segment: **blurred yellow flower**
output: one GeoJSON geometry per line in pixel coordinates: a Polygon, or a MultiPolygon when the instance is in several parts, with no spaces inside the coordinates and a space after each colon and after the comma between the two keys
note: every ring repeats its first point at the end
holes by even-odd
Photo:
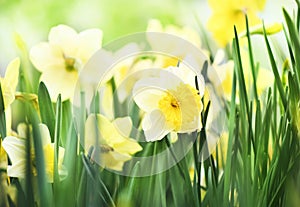
{"type": "Polygon", "coordinates": [[[5,76],[0,78],[1,87],[4,101],[5,114],[6,118],[6,130],[7,134],[10,134],[11,130],[11,110],[10,106],[15,99],[16,90],[18,83],[19,75],[20,59],[16,58],[10,62],[6,69],[5,76]]]}
{"type": "Polygon", "coordinates": [[[58,25],[50,30],[48,38],[48,42],[39,43],[30,50],[30,58],[32,63],[38,70],[42,72],[40,79],[42,81],[47,85],[52,100],[55,101],[60,92],[63,100],[68,99],[73,97],[76,83],[78,78],[78,74],[88,60],[97,50],[101,48],[102,40],[102,31],[98,29],[91,29],[78,33],[70,27],[65,25],[58,25]]]}
{"type": "Polygon", "coordinates": [[[207,25],[208,25],[208,29],[212,32],[213,36],[219,45],[223,47],[232,40],[234,36],[234,32],[233,27],[236,26],[238,33],[243,31],[246,29],[245,14],[247,14],[249,21],[249,26],[258,25],[256,24],[262,23],[257,15],[259,11],[263,10],[266,2],[266,0],[208,0],[209,5],[212,10],[212,15],[209,19],[207,25]]]}
{"type": "MultiPolygon", "coordinates": [[[[223,50],[219,50],[216,55],[213,65],[214,71],[208,71],[208,76],[211,81],[216,88],[218,93],[222,95],[226,100],[230,101],[231,97],[232,85],[234,69],[234,64],[233,60],[229,60],[226,62],[224,62],[224,57],[225,55],[223,50]]],[[[256,78],[257,92],[260,97],[265,90],[273,84],[274,80],[273,72],[264,68],[260,67],[257,74],[256,78]]],[[[253,79],[250,64],[248,51],[243,49],[239,52],[241,52],[241,57],[243,65],[243,69],[246,87],[248,92],[252,90],[253,84],[253,79]]],[[[237,93],[237,101],[239,104],[239,98],[237,93]]]]}
{"type": "Polygon", "coordinates": [[[122,171],[123,166],[126,161],[130,160],[132,156],[137,152],[142,150],[142,147],[138,144],[136,140],[129,138],[132,127],[132,123],[130,117],[126,117],[118,118],[111,122],[104,116],[100,114],[91,114],[87,119],[85,125],[85,148],[87,152],[93,149],[91,153],[91,159],[102,166],[102,167],[118,171],[122,171]]]}
{"type": "MultiPolygon", "coordinates": [[[[4,149],[8,155],[12,163],[13,164],[7,167],[7,172],[8,176],[13,177],[24,178],[26,171],[26,139],[28,139],[27,134],[27,130],[30,130],[26,124],[18,124],[18,137],[13,136],[9,136],[4,139],[2,144],[4,149]]],[[[45,164],[46,174],[48,182],[53,182],[54,169],[54,145],[51,141],[49,131],[46,125],[40,124],[39,126],[41,135],[44,154],[44,158],[45,164]]],[[[59,175],[62,180],[67,176],[67,172],[63,164],[64,152],[64,148],[59,147],[59,156],[58,161],[59,175]]],[[[32,149],[31,152],[33,175],[36,175],[35,162],[35,158],[34,149],[32,149]]]]}
{"type": "Polygon", "coordinates": [[[5,75],[4,77],[0,77],[1,86],[3,95],[4,103],[4,107],[6,110],[13,101],[14,101],[15,97],[15,93],[18,82],[19,75],[20,59],[18,58],[16,58],[10,62],[6,69],[5,75]]]}
{"type": "Polygon", "coordinates": [[[199,79],[199,91],[193,86],[189,84],[194,83],[190,81],[185,81],[174,74],[178,73],[180,74],[184,72],[178,67],[170,67],[160,73],[158,77],[143,78],[136,83],[133,90],[133,95],[135,103],[146,113],[142,121],[142,126],[147,141],[155,141],[163,139],[167,134],[173,131],[180,133],[187,133],[202,129],[201,120],[201,116],[200,114],[203,108],[201,98],[204,93],[204,81],[199,79]]]}

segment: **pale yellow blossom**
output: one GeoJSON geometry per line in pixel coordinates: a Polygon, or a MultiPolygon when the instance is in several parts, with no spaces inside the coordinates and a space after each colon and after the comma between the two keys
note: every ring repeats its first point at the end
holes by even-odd
{"type": "Polygon", "coordinates": [[[59,93],[61,94],[63,100],[72,98],[74,94],[75,86],[78,79],[78,75],[84,65],[97,50],[101,48],[102,40],[102,31],[98,29],[89,29],[78,33],[70,27],[65,25],[58,25],[50,30],[48,38],[48,42],[39,43],[30,50],[30,58],[35,67],[42,73],[39,80],[44,82],[48,88],[52,101],[56,100],[59,93]]]}
{"type": "Polygon", "coordinates": [[[118,118],[111,122],[104,116],[100,114],[91,114],[87,119],[85,125],[85,148],[88,153],[92,148],[91,156],[90,154],[92,160],[97,163],[104,168],[106,168],[118,171],[122,171],[124,163],[130,160],[135,153],[142,150],[142,147],[138,144],[136,140],[130,138],[130,134],[132,127],[132,123],[130,117],[126,117],[118,118]]]}

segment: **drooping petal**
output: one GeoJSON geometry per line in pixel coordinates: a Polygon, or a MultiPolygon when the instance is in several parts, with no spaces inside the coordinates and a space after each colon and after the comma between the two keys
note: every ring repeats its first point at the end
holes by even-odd
{"type": "Polygon", "coordinates": [[[19,159],[18,161],[11,165],[7,166],[7,175],[10,177],[24,178],[26,173],[26,159],[22,158],[24,159],[19,159]]]}
{"type": "Polygon", "coordinates": [[[23,159],[26,158],[26,148],[25,150],[26,143],[25,139],[19,138],[12,136],[8,136],[3,140],[2,145],[4,149],[8,155],[13,165],[23,159]]]}
{"type": "Polygon", "coordinates": [[[114,152],[105,153],[101,154],[101,160],[100,162],[102,166],[110,169],[118,171],[122,171],[122,170],[124,163],[125,162],[131,159],[131,156],[125,154],[121,154],[117,152],[113,151],[114,152]]]}
{"type": "Polygon", "coordinates": [[[115,149],[120,153],[124,154],[128,154],[132,155],[136,153],[137,152],[142,150],[142,147],[138,144],[136,140],[128,138],[124,138],[123,142],[114,144],[113,147],[115,149]]]}
{"type": "Polygon", "coordinates": [[[167,126],[166,120],[163,114],[160,110],[153,110],[152,112],[145,114],[145,117],[143,118],[142,125],[146,139],[146,141],[156,141],[160,140],[166,136],[167,134],[173,130],[170,126],[167,126]]]}

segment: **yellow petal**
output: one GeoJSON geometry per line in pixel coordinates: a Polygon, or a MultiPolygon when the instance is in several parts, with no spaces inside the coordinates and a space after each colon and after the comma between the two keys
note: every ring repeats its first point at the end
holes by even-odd
{"type": "Polygon", "coordinates": [[[123,154],[128,154],[132,155],[136,153],[137,152],[142,150],[142,147],[138,144],[136,140],[128,138],[124,138],[124,140],[123,142],[114,144],[113,147],[115,150],[116,151],[123,154]]]}
{"type": "Polygon", "coordinates": [[[130,135],[131,129],[132,131],[132,122],[131,118],[127,116],[127,117],[118,118],[113,121],[113,124],[114,126],[122,136],[127,137],[131,136],[130,135]]]}
{"type": "Polygon", "coordinates": [[[125,162],[131,159],[131,156],[125,154],[121,154],[113,151],[114,152],[112,152],[101,154],[101,163],[100,161],[101,166],[114,170],[118,171],[122,171],[122,170],[124,163],[125,162]]]}
{"type": "Polygon", "coordinates": [[[19,58],[15,58],[14,60],[10,62],[6,70],[6,71],[4,79],[10,84],[10,88],[14,91],[15,91],[18,83],[19,71],[20,64],[20,60],[19,58]]]}

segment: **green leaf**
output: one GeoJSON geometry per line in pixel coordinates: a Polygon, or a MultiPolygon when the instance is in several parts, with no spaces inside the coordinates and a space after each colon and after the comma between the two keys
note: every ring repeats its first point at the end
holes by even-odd
{"type": "Polygon", "coordinates": [[[46,124],[49,130],[51,138],[51,142],[54,142],[55,121],[55,115],[53,107],[49,93],[44,83],[42,82],[41,82],[38,89],[38,96],[39,106],[41,117],[41,119],[42,123],[46,124]]]}
{"type": "Polygon", "coordinates": [[[33,107],[30,104],[26,103],[26,108],[29,113],[28,114],[28,119],[30,124],[32,125],[33,139],[35,158],[37,174],[38,187],[41,206],[52,206],[52,201],[53,201],[51,188],[47,182],[46,177],[45,167],[44,156],[42,141],[41,134],[39,128],[39,119],[37,114],[33,107]]]}
{"type": "Polygon", "coordinates": [[[0,134],[2,141],[6,136],[6,120],[5,113],[4,102],[2,90],[1,83],[0,84],[0,134]]]}
{"type": "Polygon", "coordinates": [[[264,37],[266,44],[269,57],[269,58],[273,72],[273,73],[275,77],[275,82],[277,85],[282,102],[285,109],[286,109],[287,105],[287,100],[285,96],[285,94],[282,83],[281,84],[281,79],[279,75],[275,60],[266,34],[265,32],[264,37]]]}

